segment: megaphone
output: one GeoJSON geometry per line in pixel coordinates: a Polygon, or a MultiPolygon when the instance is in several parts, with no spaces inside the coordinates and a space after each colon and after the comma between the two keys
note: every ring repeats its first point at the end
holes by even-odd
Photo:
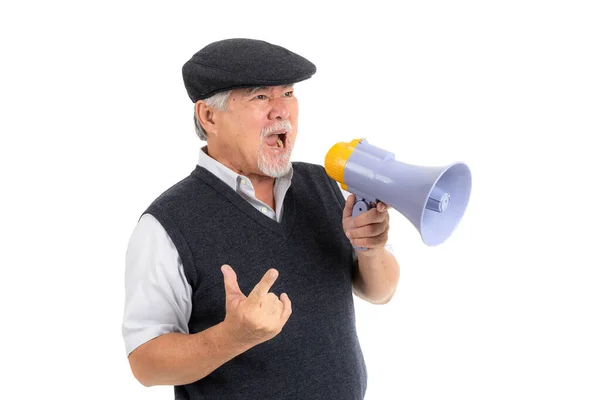
{"type": "Polygon", "coordinates": [[[406,217],[419,232],[424,243],[429,246],[437,246],[450,237],[464,215],[470,196],[472,181],[470,169],[465,163],[458,162],[442,167],[429,167],[412,165],[396,161],[394,154],[370,144],[364,138],[335,144],[328,152],[325,158],[325,170],[330,177],[339,183],[343,189],[355,195],[356,199],[352,214],[355,217],[367,211],[380,201],[389,205],[406,217]]]}

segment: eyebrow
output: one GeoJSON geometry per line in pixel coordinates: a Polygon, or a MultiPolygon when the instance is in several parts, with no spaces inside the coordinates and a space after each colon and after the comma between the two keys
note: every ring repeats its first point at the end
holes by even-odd
{"type": "MultiPolygon", "coordinates": [[[[250,96],[257,92],[258,91],[262,90],[267,89],[267,86],[259,86],[261,87],[257,87],[247,88],[244,93],[245,96],[250,96]]],[[[294,85],[292,84],[288,85],[282,85],[279,87],[286,88],[293,88],[294,85]]]]}
{"type": "Polygon", "coordinates": [[[251,95],[255,93],[260,90],[266,89],[266,86],[262,86],[258,87],[254,87],[246,89],[245,94],[247,95],[251,95]]]}

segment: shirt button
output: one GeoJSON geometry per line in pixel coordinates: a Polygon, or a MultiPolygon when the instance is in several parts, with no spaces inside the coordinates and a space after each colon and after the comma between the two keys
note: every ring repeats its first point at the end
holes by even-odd
{"type": "Polygon", "coordinates": [[[263,207],[262,206],[261,211],[266,214],[267,212],[267,208],[265,207],[263,207]]]}
{"type": "Polygon", "coordinates": [[[242,185],[246,185],[246,180],[244,179],[242,179],[241,182],[242,185]]]}

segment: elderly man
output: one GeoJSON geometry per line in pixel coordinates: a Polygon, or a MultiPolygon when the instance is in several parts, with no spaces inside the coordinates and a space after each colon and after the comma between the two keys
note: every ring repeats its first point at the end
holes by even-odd
{"type": "Polygon", "coordinates": [[[366,391],[367,373],[355,326],[353,294],[374,304],[386,304],[394,294],[399,278],[399,267],[392,253],[386,250],[389,221],[385,203],[352,219],[353,195],[345,200],[336,182],[327,176],[322,166],[290,161],[298,126],[298,104],[292,85],[311,77],[317,70],[310,61],[286,49],[260,40],[231,39],[212,43],[193,55],[183,67],[184,85],[195,106],[196,131],[208,144],[200,150],[198,164],[191,173],[156,198],[142,214],[127,247],[126,294],[123,333],[132,373],[144,385],[174,385],[176,399],[363,399],[366,391]]]}

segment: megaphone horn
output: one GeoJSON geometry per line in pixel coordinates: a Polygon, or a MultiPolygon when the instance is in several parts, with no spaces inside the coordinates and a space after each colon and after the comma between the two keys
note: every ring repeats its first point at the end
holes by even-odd
{"type": "Polygon", "coordinates": [[[354,194],[357,199],[353,211],[353,218],[371,208],[379,201],[388,204],[407,218],[419,232],[424,243],[429,246],[436,246],[444,242],[453,233],[463,216],[469,201],[472,183],[470,168],[460,161],[444,167],[431,167],[412,165],[395,160],[394,154],[370,144],[363,138],[348,142],[339,142],[330,149],[325,158],[325,168],[328,175],[341,184],[342,189],[354,194]]]}

